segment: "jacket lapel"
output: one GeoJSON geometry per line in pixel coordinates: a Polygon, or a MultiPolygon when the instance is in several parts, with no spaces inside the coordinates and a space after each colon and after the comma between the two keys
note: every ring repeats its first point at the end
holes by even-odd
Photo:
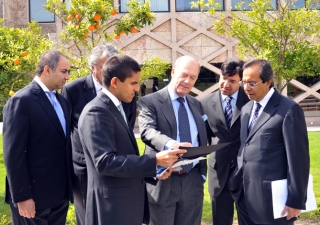
{"type": "Polygon", "coordinates": [[[91,74],[87,76],[85,80],[83,88],[84,90],[84,98],[85,98],[87,102],[89,102],[95,98],[97,94],[96,93],[95,87],[93,81],[92,74],[91,74]]]}
{"type": "MultiPolygon", "coordinates": [[[[64,133],[62,126],[58,117],[50,101],[45,93],[42,89],[37,82],[34,81],[32,84],[32,91],[36,96],[36,100],[38,103],[43,109],[50,119],[53,124],[56,128],[60,135],[66,138],[66,136],[64,133]]],[[[66,113],[64,108],[65,117],[67,118],[66,113]]]]}
{"type": "Polygon", "coordinates": [[[231,123],[231,128],[234,123],[239,118],[241,114],[241,108],[249,101],[244,97],[246,97],[246,93],[245,95],[243,88],[240,87],[239,90],[238,95],[238,99],[237,99],[233,114],[232,120],[231,123]]]}
{"type": "Polygon", "coordinates": [[[168,87],[165,88],[157,92],[161,95],[159,95],[159,101],[161,105],[160,107],[162,111],[164,116],[167,120],[170,125],[172,133],[172,138],[177,138],[177,125],[174,111],[170,97],[168,91],[168,87]]]}

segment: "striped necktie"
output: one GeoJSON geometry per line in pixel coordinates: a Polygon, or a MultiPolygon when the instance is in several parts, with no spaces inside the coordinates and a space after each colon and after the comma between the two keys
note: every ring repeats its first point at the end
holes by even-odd
{"type": "Polygon", "coordinates": [[[251,133],[249,132],[253,129],[252,128],[256,122],[256,119],[257,121],[259,115],[259,111],[261,107],[262,106],[258,103],[256,103],[256,106],[253,117],[252,118],[251,123],[249,125],[248,129],[248,133],[251,133]]]}
{"type": "Polygon", "coordinates": [[[228,128],[230,128],[233,114],[232,113],[231,100],[232,102],[232,96],[227,96],[226,99],[227,104],[225,110],[225,112],[224,112],[228,128]]]}

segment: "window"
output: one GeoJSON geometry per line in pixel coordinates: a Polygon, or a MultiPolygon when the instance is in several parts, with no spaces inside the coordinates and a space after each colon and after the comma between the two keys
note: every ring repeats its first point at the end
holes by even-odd
{"type": "MultiPolygon", "coordinates": [[[[179,12],[199,12],[200,10],[200,8],[196,9],[198,8],[191,8],[191,4],[189,3],[193,0],[176,0],[176,11],[179,12]]],[[[222,6],[218,9],[216,10],[223,10],[224,6],[223,4],[223,0],[217,0],[214,2],[222,4],[220,5],[222,6]]],[[[205,2],[207,2],[206,0],[205,2]]]]}
{"type": "MultiPolygon", "coordinates": [[[[237,7],[238,4],[241,3],[242,3],[241,9],[244,10],[251,10],[251,7],[247,5],[250,3],[252,3],[252,1],[250,0],[231,0],[231,6],[233,11],[235,11],[240,10],[237,7]]],[[[270,10],[278,8],[277,7],[277,5],[276,0],[271,0],[272,8],[270,8],[270,10]]]]}
{"type": "Polygon", "coordinates": [[[29,3],[29,16],[30,21],[34,20],[40,23],[43,22],[55,22],[54,15],[50,12],[45,9],[44,6],[46,2],[46,0],[30,0],[29,3]]]}
{"type": "MultiPolygon", "coordinates": [[[[169,0],[150,0],[150,10],[153,12],[168,12],[169,10],[169,0]]],[[[128,4],[130,0],[120,0],[120,12],[123,13],[128,11],[128,9],[127,4],[128,4]]],[[[143,2],[144,4],[144,0],[136,0],[139,2],[143,2]]]]}
{"type": "MultiPolygon", "coordinates": [[[[306,7],[306,1],[304,0],[297,0],[289,7],[292,9],[294,9],[306,7]]],[[[314,1],[315,0],[311,1],[311,2],[308,8],[311,9],[320,9],[320,3],[318,1],[314,1]]]]}

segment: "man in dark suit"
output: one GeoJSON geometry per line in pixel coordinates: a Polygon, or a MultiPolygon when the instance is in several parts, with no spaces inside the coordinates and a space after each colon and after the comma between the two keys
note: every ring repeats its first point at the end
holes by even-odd
{"type": "Polygon", "coordinates": [[[216,152],[210,154],[208,162],[209,167],[208,172],[209,192],[211,197],[212,209],[212,220],[214,225],[232,225],[233,221],[234,207],[234,202],[227,184],[229,176],[235,168],[236,164],[238,151],[240,146],[240,115],[242,106],[246,104],[249,100],[241,87],[240,89],[240,82],[242,79],[242,67],[244,63],[242,60],[234,59],[228,59],[221,65],[221,74],[219,82],[219,91],[210,94],[201,99],[201,102],[204,109],[204,112],[208,117],[206,124],[208,136],[208,143],[213,145],[221,143],[232,142],[230,145],[216,152]]]}
{"type": "MultiPolygon", "coordinates": [[[[68,103],[71,114],[71,135],[72,153],[74,172],[73,189],[75,201],[76,219],[78,225],[84,225],[85,217],[85,211],[87,187],[87,172],[85,159],[78,132],[78,121],[81,113],[86,104],[95,98],[97,94],[102,88],[102,79],[101,70],[106,60],[110,57],[118,53],[118,51],[110,44],[100,44],[93,49],[89,57],[89,63],[92,73],[85,77],[77,79],[65,85],[62,90],[62,95],[64,96],[68,103]]],[[[122,103],[129,122],[133,130],[136,117],[136,96],[134,99],[129,103],[122,103]]]]}
{"type": "Polygon", "coordinates": [[[14,224],[33,224],[64,225],[68,208],[68,201],[72,198],[71,181],[70,177],[71,159],[70,148],[69,150],[70,120],[66,100],[55,91],[61,88],[69,78],[69,71],[70,67],[68,61],[60,51],[52,50],[44,53],[41,57],[38,63],[34,80],[31,84],[20,90],[8,101],[3,110],[4,119],[3,124],[3,144],[5,164],[7,173],[7,178],[6,201],[10,203],[11,207],[14,224]]]}
{"type": "Polygon", "coordinates": [[[243,79],[242,84],[246,93],[251,101],[244,106],[241,112],[241,129],[240,133],[241,145],[239,152],[237,161],[238,167],[230,179],[230,189],[237,204],[239,215],[239,221],[241,225],[265,224],[280,225],[291,225],[299,214],[301,209],[305,209],[305,205],[307,193],[307,187],[310,163],[309,158],[308,139],[306,125],[303,111],[299,105],[290,99],[279,94],[273,87],[273,71],[268,61],[261,59],[255,59],[246,63],[243,68],[243,79]],[[273,214],[271,182],[276,180],[287,179],[288,191],[287,199],[283,213],[289,213],[285,218],[274,219],[273,214]]]}
{"type": "MultiPolygon", "coordinates": [[[[206,135],[205,123],[203,117],[204,112],[200,102],[188,94],[193,87],[198,77],[199,71],[199,65],[196,60],[188,56],[184,56],[177,59],[171,73],[172,79],[168,86],[156,92],[143,97],[139,100],[139,123],[142,140],[145,142],[146,146],[145,154],[152,156],[153,155],[164,150],[175,148],[179,146],[197,146],[206,145],[207,140],[206,135]]],[[[166,225],[170,224],[196,225],[201,223],[203,196],[203,185],[205,181],[206,171],[206,160],[201,160],[189,165],[191,167],[180,167],[175,169],[169,179],[163,180],[159,180],[155,185],[147,183],[147,187],[151,218],[150,225],[166,225]]]]}
{"type": "MultiPolygon", "coordinates": [[[[148,177],[152,179],[156,174],[156,165],[168,166],[173,164],[178,158],[177,154],[185,153],[185,150],[174,150],[154,156],[145,155],[139,156],[138,147],[132,130],[128,124],[122,106],[121,102],[131,102],[136,92],[139,92],[140,66],[136,61],[125,55],[115,55],[107,60],[104,65],[102,71],[103,88],[92,101],[87,104],[83,110],[79,119],[79,133],[81,142],[85,155],[88,173],[88,187],[86,209],[86,225],[141,225],[143,221],[148,222],[149,212],[146,198],[146,194],[144,178],[148,177]]],[[[166,179],[170,173],[169,171],[160,179],[166,179]]]]}

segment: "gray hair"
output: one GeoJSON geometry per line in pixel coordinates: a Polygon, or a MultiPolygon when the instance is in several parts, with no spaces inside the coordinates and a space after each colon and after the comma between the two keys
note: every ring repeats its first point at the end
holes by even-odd
{"type": "Polygon", "coordinates": [[[118,51],[113,45],[109,44],[102,43],[93,48],[91,53],[88,59],[89,65],[94,65],[94,66],[98,64],[99,60],[104,58],[109,57],[107,58],[114,56],[112,55],[118,54],[118,51]]]}
{"type": "Polygon", "coordinates": [[[260,71],[260,78],[262,81],[262,83],[265,83],[267,81],[272,80],[270,87],[271,89],[274,85],[273,79],[274,77],[274,73],[270,64],[269,61],[268,61],[264,59],[253,59],[244,64],[243,69],[244,70],[247,68],[257,65],[259,65],[260,71]]]}
{"type": "Polygon", "coordinates": [[[45,65],[46,66],[49,66],[52,70],[54,73],[56,69],[59,61],[61,57],[67,58],[59,51],[57,50],[50,50],[43,53],[40,58],[36,68],[36,75],[39,76],[41,75],[44,70],[45,65]]]}

